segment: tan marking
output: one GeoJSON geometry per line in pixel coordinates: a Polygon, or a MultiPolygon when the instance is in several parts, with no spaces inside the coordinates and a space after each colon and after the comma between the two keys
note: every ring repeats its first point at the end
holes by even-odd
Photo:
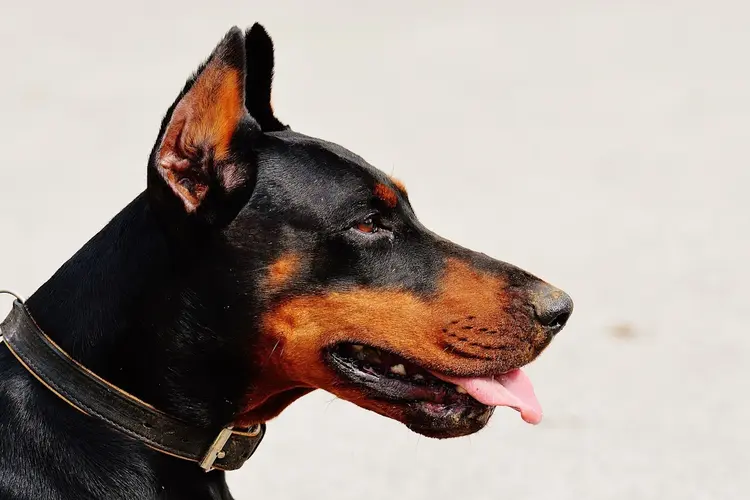
{"type": "Polygon", "coordinates": [[[393,208],[397,205],[398,201],[398,197],[393,189],[381,183],[375,184],[374,192],[375,196],[385,203],[388,208],[393,208]]]}
{"type": "Polygon", "coordinates": [[[158,154],[159,164],[162,174],[176,192],[183,200],[188,210],[194,210],[207,193],[208,185],[183,185],[180,181],[188,169],[197,167],[195,162],[204,154],[211,153],[214,161],[220,162],[228,158],[230,141],[244,113],[242,76],[238,70],[227,65],[216,56],[207,65],[197,78],[192,87],[176,106],[166,130],[158,154]]]}
{"type": "Polygon", "coordinates": [[[202,148],[212,148],[215,161],[226,159],[229,149],[229,143],[243,113],[241,77],[240,72],[220,61],[212,61],[203,70],[192,87],[175,108],[161,147],[161,151],[193,153],[202,148]]]}
{"type": "Polygon", "coordinates": [[[272,264],[269,267],[267,282],[270,289],[274,290],[280,288],[288,283],[298,271],[300,267],[300,259],[298,255],[291,253],[282,256],[272,264]]]}

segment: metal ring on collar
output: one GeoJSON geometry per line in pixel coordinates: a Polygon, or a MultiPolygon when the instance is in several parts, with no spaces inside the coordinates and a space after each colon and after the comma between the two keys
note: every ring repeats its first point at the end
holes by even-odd
{"type": "Polygon", "coordinates": [[[25,298],[19,294],[9,290],[0,290],[0,295],[4,294],[13,296],[17,300],[23,304],[25,302],[25,298]]]}

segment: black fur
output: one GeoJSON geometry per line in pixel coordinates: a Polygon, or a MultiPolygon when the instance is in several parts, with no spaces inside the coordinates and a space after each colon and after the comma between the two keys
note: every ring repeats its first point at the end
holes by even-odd
{"type": "Polygon", "coordinates": [[[272,41],[263,27],[256,23],[246,33],[245,42],[248,64],[246,80],[246,106],[251,116],[257,121],[264,132],[271,132],[283,130],[288,128],[276,118],[271,107],[271,94],[274,66],[274,53],[272,41]]]}

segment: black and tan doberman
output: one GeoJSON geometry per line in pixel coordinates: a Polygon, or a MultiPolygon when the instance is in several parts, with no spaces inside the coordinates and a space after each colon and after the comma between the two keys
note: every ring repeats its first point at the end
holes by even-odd
{"type": "MultiPolygon", "coordinates": [[[[541,420],[541,409],[522,367],[535,359],[567,322],[573,307],[568,295],[521,269],[449,242],[424,227],[416,218],[405,187],[341,146],[295,132],[277,119],[270,104],[274,46],[264,29],[257,24],[246,32],[232,28],[186,85],[164,118],[149,160],[146,189],[54,274],[24,305],[29,330],[36,328],[84,369],[169,416],[197,429],[249,428],[272,419],[300,397],[318,388],[402,423],[421,435],[444,438],[468,435],[484,428],[496,406],[513,407],[530,424],[541,420]]],[[[108,420],[76,411],[58,393],[72,380],[62,368],[44,384],[13,353],[0,344],[0,499],[231,499],[222,470],[203,471],[196,463],[171,456],[120,430],[108,420]]],[[[6,332],[23,327],[7,323],[6,332]]]]}

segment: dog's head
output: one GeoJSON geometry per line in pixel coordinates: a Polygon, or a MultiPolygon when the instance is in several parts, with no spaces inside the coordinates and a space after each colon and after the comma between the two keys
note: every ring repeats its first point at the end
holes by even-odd
{"type": "Polygon", "coordinates": [[[537,357],[566,323],[573,306],[567,294],[513,266],[463,248],[432,233],[417,220],[404,186],[369,165],[365,160],[338,145],[294,132],[276,118],[271,106],[272,42],[262,27],[256,25],[246,33],[235,28],[229,32],[184,89],[165,118],[150,161],[148,195],[175,242],[176,251],[188,255],[185,273],[196,302],[213,311],[211,328],[227,341],[225,356],[242,360],[243,401],[234,421],[247,425],[273,417],[298,397],[318,387],[358,405],[397,420],[417,432],[434,437],[467,435],[484,427],[496,405],[517,408],[527,422],[537,422],[542,415],[530,384],[520,368],[537,357]]]}

